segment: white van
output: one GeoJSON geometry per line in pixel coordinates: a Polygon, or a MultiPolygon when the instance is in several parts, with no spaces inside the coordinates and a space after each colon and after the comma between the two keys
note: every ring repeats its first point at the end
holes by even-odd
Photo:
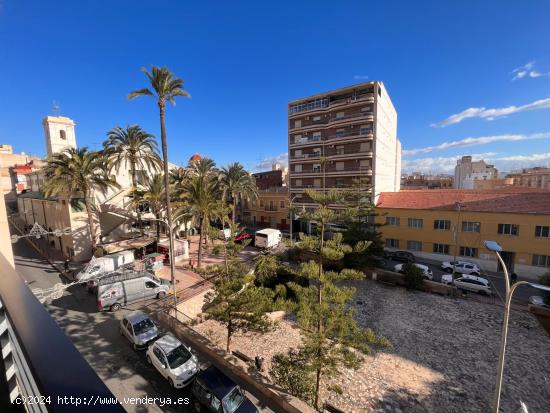
{"type": "Polygon", "coordinates": [[[122,267],[134,263],[134,255],[133,251],[124,251],[122,252],[108,255],[95,259],[85,266],[84,269],[75,276],[75,280],[81,282],[96,278],[100,275],[112,272],[122,267]]]}
{"type": "Polygon", "coordinates": [[[267,229],[260,230],[255,233],[255,247],[260,248],[269,249],[278,246],[282,239],[282,235],[281,231],[276,229],[266,228],[267,229]]]}

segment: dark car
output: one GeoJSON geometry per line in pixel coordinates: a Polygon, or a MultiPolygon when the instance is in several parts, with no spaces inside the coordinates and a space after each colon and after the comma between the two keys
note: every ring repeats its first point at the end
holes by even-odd
{"type": "Polygon", "coordinates": [[[408,263],[412,263],[415,262],[415,257],[412,253],[405,251],[394,251],[393,253],[392,251],[390,258],[395,261],[399,261],[408,263]]]}
{"type": "Polygon", "coordinates": [[[258,413],[258,409],[245,395],[238,385],[218,369],[212,366],[197,375],[193,384],[192,392],[196,399],[195,408],[196,412],[227,413],[258,413]]]}

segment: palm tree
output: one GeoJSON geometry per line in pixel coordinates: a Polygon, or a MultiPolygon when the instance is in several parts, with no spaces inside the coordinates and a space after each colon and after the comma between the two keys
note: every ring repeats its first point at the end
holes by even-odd
{"type": "MultiPolygon", "coordinates": [[[[137,192],[137,168],[157,170],[160,166],[160,159],[158,155],[158,148],[154,136],[146,132],[137,125],[131,125],[124,129],[118,126],[110,130],[107,135],[107,139],[103,144],[110,170],[114,169],[118,172],[121,167],[125,168],[129,165],[132,185],[132,191],[136,196],[137,192]]],[[[138,225],[142,234],[141,215],[139,205],[136,209],[138,220],[138,225]]]]}
{"type": "MultiPolygon", "coordinates": [[[[184,82],[181,78],[176,78],[172,72],[166,67],[158,67],[152,66],[150,73],[145,67],[141,69],[147,77],[153,90],[146,88],[140,89],[132,92],[128,95],[128,99],[133,99],[139,96],[151,96],[155,95],[159,110],[161,134],[161,141],[163,160],[165,188],[169,188],[169,179],[168,156],[166,137],[165,120],[165,113],[167,101],[175,105],[175,98],[179,96],[186,97],[190,97],[190,95],[183,87],[184,82]]],[[[173,242],[172,212],[171,208],[169,190],[165,192],[166,205],[166,213],[168,226],[171,272],[171,281],[173,286],[174,298],[174,311],[176,306],[175,277],[174,247],[173,242]]]]}
{"type": "Polygon", "coordinates": [[[240,163],[236,162],[222,168],[220,175],[220,183],[223,190],[223,198],[224,200],[229,198],[232,206],[231,213],[232,224],[235,224],[235,215],[237,200],[245,198],[258,198],[258,190],[253,176],[248,173],[240,163]]]}
{"type": "Polygon", "coordinates": [[[161,215],[164,210],[165,192],[165,184],[163,175],[159,173],[155,174],[155,175],[147,177],[143,185],[143,189],[141,191],[137,191],[135,199],[137,201],[143,200],[147,202],[156,218],[157,242],[160,240],[160,227],[161,215]]]}
{"type": "Polygon", "coordinates": [[[96,244],[96,231],[93,213],[93,194],[97,190],[105,194],[109,189],[120,187],[116,181],[109,176],[106,161],[101,152],[89,151],[87,147],[78,149],[74,148],[68,148],[61,152],[53,154],[47,161],[45,172],[46,181],[44,187],[44,192],[45,196],[57,195],[65,193],[71,196],[77,193],[81,193],[83,197],[86,211],[88,216],[88,221],[92,250],[96,244]]]}
{"type": "Polygon", "coordinates": [[[210,178],[217,174],[217,170],[215,167],[215,163],[212,159],[206,158],[201,158],[200,160],[190,161],[189,166],[190,173],[195,176],[198,176],[202,178],[210,178]]]}
{"type": "Polygon", "coordinates": [[[212,178],[207,178],[200,175],[195,175],[185,185],[183,189],[183,198],[189,207],[188,211],[181,210],[179,213],[190,212],[199,223],[199,238],[198,257],[197,264],[200,269],[201,265],[203,238],[206,234],[210,219],[215,213],[219,201],[219,189],[217,180],[212,178]]]}

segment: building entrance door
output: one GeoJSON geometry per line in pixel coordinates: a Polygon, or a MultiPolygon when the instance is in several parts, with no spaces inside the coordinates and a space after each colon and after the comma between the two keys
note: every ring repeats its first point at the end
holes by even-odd
{"type": "MultiPolygon", "coordinates": [[[[514,264],[515,252],[503,251],[500,254],[507,268],[510,273],[513,272],[514,268],[514,264]]],[[[503,271],[502,267],[499,260],[498,265],[498,271],[503,271]]]]}

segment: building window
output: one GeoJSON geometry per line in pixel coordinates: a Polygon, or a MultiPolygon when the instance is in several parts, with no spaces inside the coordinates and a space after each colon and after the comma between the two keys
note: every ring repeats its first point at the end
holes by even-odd
{"type": "Polygon", "coordinates": [[[363,135],[372,133],[372,129],[368,126],[361,126],[360,129],[360,135],[363,135]]]}
{"type": "Polygon", "coordinates": [[[339,178],[335,179],[335,185],[337,188],[341,188],[345,187],[345,180],[342,178],[339,178]]]}
{"type": "Polygon", "coordinates": [[[517,236],[519,233],[519,225],[513,224],[498,224],[498,234],[505,235],[512,235],[517,236]]]}
{"type": "Polygon", "coordinates": [[[337,119],[342,118],[345,116],[345,112],[338,112],[337,111],[336,116],[337,119]]]}
{"type": "Polygon", "coordinates": [[[321,165],[319,164],[313,164],[313,172],[316,173],[320,173],[321,171],[321,165]]]}
{"type": "Polygon", "coordinates": [[[400,219],[399,217],[395,217],[387,216],[386,219],[386,225],[391,226],[400,226],[400,219]]]}
{"type": "Polygon", "coordinates": [[[450,230],[450,226],[451,226],[450,220],[434,220],[434,229],[439,230],[450,230]]]}
{"type": "Polygon", "coordinates": [[[433,246],[433,251],[434,253],[445,254],[449,254],[449,245],[447,244],[442,244],[434,243],[433,246]]]}
{"type": "Polygon", "coordinates": [[[460,256],[470,257],[474,258],[478,256],[478,248],[469,247],[465,247],[461,246],[460,249],[460,256]]]}
{"type": "Polygon", "coordinates": [[[345,147],[343,146],[336,146],[336,155],[344,155],[345,153],[345,147]]]}
{"type": "Polygon", "coordinates": [[[385,244],[386,242],[386,247],[395,248],[399,248],[399,240],[397,239],[386,239],[385,244]]]}
{"type": "Polygon", "coordinates": [[[263,207],[264,205],[264,204],[263,200],[260,200],[260,207],[263,207]]]}
{"type": "Polygon", "coordinates": [[[408,227],[411,228],[422,228],[423,226],[423,219],[411,218],[409,218],[408,221],[408,227]]]}
{"type": "Polygon", "coordinates": [[[336,161],[335,166],[336,171],[344,171],[345,169],[345,163],[343,162],[337,162],[336,161]]]}
{"type": "Polygon", "coordinates": [[[422,242],[418,241],[407,241],[407,248],[408,250],[417,251],[421,251],[422,249],[422,242]]]}
{"type": "Polygon", "coordinates": [[[550,238],[550,226],[536,226],[535,229],[535,237],[540,238],[550,238]]]}
{"type": "Polygon", "coordinates": [[[550,256],[544,255],[533,255],[533,259],[532,264],[535,266],[550,267],[550,256]]]}
{"type": "Polygon", "coordinates": [[[285,204],[284,200],[281,200],[280,203],[280,208],[285,208],[285,204]]]}
{"type": "Polygon", "coordinates": [[[60,139],[65,140],[66,140],[66,132],[64,130],[60,130],[60,139]]]}
{"type": "Polygon", "coordinates": [[[475,222],[463,221],[462,224],[462,232],[475,232],[479,233],[480,231],[480,222],[475,222]]]}

